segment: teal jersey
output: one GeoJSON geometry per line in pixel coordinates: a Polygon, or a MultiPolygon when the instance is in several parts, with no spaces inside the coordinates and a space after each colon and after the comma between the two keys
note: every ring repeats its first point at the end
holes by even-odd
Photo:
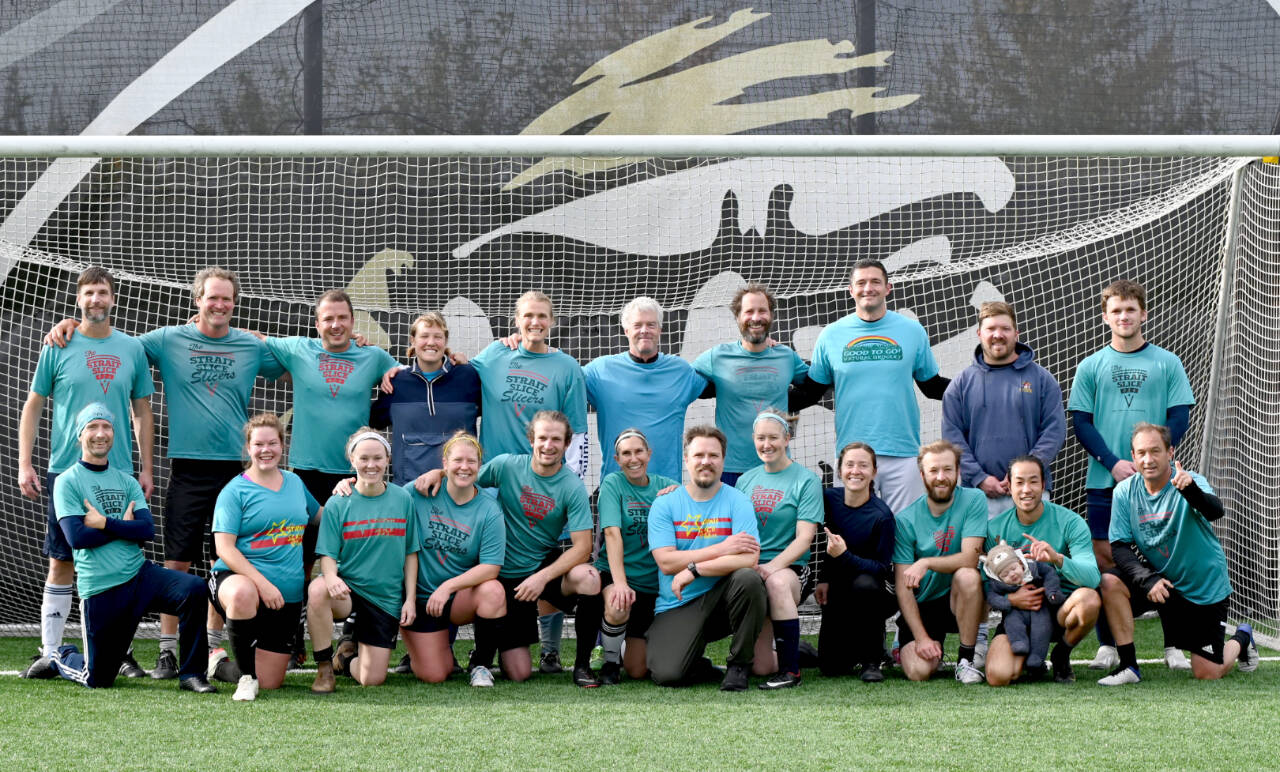
{"type": "MultiPolygon", "coordinates": [[[[717,544],[735,533],[745,532],[759,539],[756,518],[750,501],[741,491],[726,485],[721,485],[715,496],[706,502],[695,501],[684,487],[656,499],[650,510],[648,539],[652,550],[673,546],[682,551],[699,549],[717,544]]],[[[655,614],[678,607],[708,592],[723,577],[703,576],[697,577],[682,590],[682,598],[677,599],[672,590],[673,576],[658,572],[659,590],[655,608],[655,614]]]]}
{"type": "MultiPolygon", "coordinates": [[[[1176,590],[1193,603],[1207,605],[1221,601],[1232,593],[1224,551],[1209,522],[1191,506],[1170,481],[1157,493],[1149,494],[1141,475],[1133,475],[1117,485],[1114,492],[1109,539],[1135,545],[1154,570],[1170,581],[1176,590]]],[[[1208,495],[1214,493],[1207,480],[1196,472],[1189,472],[1197,486],[1208,495]]]]}
{"type": "Polygon", "coordinates": [[[514,351],[496,340],[470,362],[480,376],[482,391],[482,420],[480,426],[480,439],[487,455],[518,454],[529,450],[526,428],[535,413],[541,410],[559,410],[569,418],[574,433],[585,433],[587,429],[586,393],[582,371],[575,359],[561,351],[534,354],[521,346],[514,351]]]}
{"type": "Polygon", "coordinates": [[[30,391],[52,400],[51,448],[48,471],[56,474],[75,465],[81,455],[81,447],[74,431],[76,414],[91,402],[103,402],[114,416],[115,439],[108,458],[109,467],[119,470],[133,470],[132,437],[130,429],[131,400],[151,396],[154,389],[146,356],[138,340],[114,329],[106,338],[90,338],[77,331],[63,348],[45,345],[41,350],[30,391]]]}
{"type": "Polygon", "coordinates": [[[1030,542],[1023,534],[1029,534],[1036,539],[1046,542],[1063,556],[1063,566],[1058,571],[1064,592],[1069,593],[1079,587],[1098,588],[1100,581],[1100,573],[1092,547],[1091,535],[1085,521],[1076,513],[1053,502],[1045,502],[1043,512],[1033,524],[1025,525],[1019,521],[1016,509],[1011,508],[988,521],[984,552],[993,548],[1002,540],[1016,548],[1021,548],[1029,555],[1030,542]]]}
{"type": "MultiPolygon", "coordinates": [[[[55,478],[53,500],[58,519],[85,515],[87,511],[83,502],[87,499],[105,517],[121,520],[131,501],[135,511],[148,508],[141,487],[131,475],[108,467],[98,472],[77,462],[55,478]]],[[[78,593],[83,598],[87,598],[131,580],[141,568],[144,560],[141,544],[130,540],[117,538],[95,547],[73,550],[78,593]]]]}
{"type": "Polygon", "coordinates": [[[411,498],[403,488],[389,485],[382,494],[368,498],[354,491],[350,496],[332,496],[325,505],[315,554],[330,557],[337,562],[339,575],[351,589],[398,620],[404,599],[404,565],[406,556],[419,550],[415,530],[416,516],[411,498]]]}
{"type": "Polygon", "coordinates": [[[696,372],[716,387],[715,423],[728,437],[728,446],[724,468],[726,472],[741,473],[759,464],[752,439],[754,420],[763,408],[773,406],[786,410],[790,385],[803,383],[809,368],[795,351],[784,345],[769,347],[760,352],[748,352],[739,341],[717,345],[699,355],[692,364],[696,372]]]}
{"type": "MultiPolygon", "coordinates": [[[[1131,434],[1133,426],[1142,421],[1165,426],[1169,407],[1195,404],[1190,384],[1182,364],[1175,354],[1149,343],[1133,353],[1120,353],[1108,345],[1080,362],[1072,382],[1067,410],[1092,413],[1094,425],[1113,454],[1123,460],[1131,460],[1131,434]]],[[[1110,470],[1096,458],[1090,456],[1086,484],[1089,489],[1113,488],[1115,481],[1110,470]]]]}
{"type": "Polygon", "coordinates": [[[555,549],[563,532],[591,531],[592,517],[587,494],[581,480],[564,466],[548,478],[538,475],[531,469],[531,455],[503,454],[485,463],[478,475],[477,486],[498,488],[498,501],[502,509],[506,531],[506,553],[500,576],[504,578],[526,577],[537,571],[542,563],[555,549]]]}
{"type": "Polygon", "coordinates": [[[938,366],[931,350],[927,333],[919,322],[888,310],[881,319],[868,323],[853,313],[829,325],[819,334],[808,376],[817,382],[834,385],[837,449],[855,441],[867,442],[878,454],[893,457],[916,457],[920,444],[920,418],[915,382],[928,380],[938,375],[938,366]]]}
{"type": "MultiPolygon", "coordinates": [[[[228,533],[236,536],[236,548],[281,594],[286,603],[302,602],[305,598],[305,579],[303,571],[303,537],[306,526],[319,510],[319,505],[298,476],[291,472],[282,470],[283,480],[280,490],[275,491],[258,484],[242,474],[235,477],[220,491],[215,504],[212,529],[213,533],[228,533]]],[[[212,566],[213,571],[229,571],[227,564],[220,557],[212,566]]]]}
{"type": "Polygon", "coordinates": [[[468,503],[458,505],[449,495],[443,482],[436,496],[426,497],[414,490],[412,481],[403,487],[411,496],[416,516],[415,530],[418,538],[419,555],[417,589],[420,601],[424,601],[444,582],[482,564],[501,566],[505,559],[506,537],[501,508],[493,498],[478,491],[468,503]]]}
{"type": "MultiPolygon", "coordinates": [[[[893,559],[894,564],[909,565],[923,558],[947,556],[959,552],[964,538],[985,539],[987,531],[987,510],[985,496],[980,489],[957,487],[954,491],[952,502],[946,511],[935,517],[928,507],[928,496],[922,496],[895,516],[895,545],[893,559]]],[[[952,575],[929,570],[916,590],[916,600],[923,603],[949,594],[952,575]]]]}
{"type": "Polygon", "coordinates": [[[238,460],[242,458],[243,432],[249,400],[257,374],[273,380],[285,372],[264,343],[248,333],[233,328],[222,338],[210,338],[200,333],[194,324],[158,328],[139,337],[150,363],[157,367],[163,383],[169,423],[168,457],[213,460],[238,460]]]}
{"type": "MultiPolygon", "coordinates": [[[[598,510],[601,533],[608,527],[620,528],[623,547],[623,563],[627,584],[636,591],[656,594],[658,590],[658,567],[652,556],[648,538],[648,522],[650,510],[659,490],[679,483],[664,476],[651,474],[648,485],[641,488],[635,486],[619,471],[606,475],[598,489],[598,510]]],[[[611,571],[606,543],[602,543],[595,565],[599,571],[611,571]]]]}
{"type": "Polygon", "coordinates": [[[292,468],[339,474],[352,470],[345,456],[345,442],[356,430],[369,423],[372,389],[377,386],[386,371],[396,366],[397,362],[384,350],[375,346],[357,346],[352,342],[346,351],[337,353],[326,351],[318,339],[299,337],[267,338],[266,345],[282,366],[291,373],[293,386],[293,414],[289,461],[292,468]]]}
{"type": "MultiPolygon", "coordinates": [[[[762,464],[747,471],[737,481],[736,488],[748,496],[753,505],[757,521],[761,550],[759,560],[762,564],[774,559],[795,540],[798,520],[821,524],[825,521],[821,481],[816,474],[799,463],[793,462],[780,472],[769,473],[762,464]]],[[[807,550],[792,563],[798,567],[806,566],[809,555],[807,550]]]]}

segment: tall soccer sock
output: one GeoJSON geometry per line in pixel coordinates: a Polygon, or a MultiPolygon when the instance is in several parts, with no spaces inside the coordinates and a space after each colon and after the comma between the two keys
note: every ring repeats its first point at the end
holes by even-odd
{"type": "Polygon", "coordinates": [[[621,663],[622,647],[627,627],[625,622],[615,626],[603,621],[600,627],[605,662],[619,664],[621,663]]]}
{"type": "Polygon", "coordinates": [[[225,627],[225,632],[241,674],[256,677],[256,649],[257,627],[255,619],[237,620],[227,619],[225,627]]]}
{"type": "Polygon", "coordinates": [[[1121,667],[1131,667],[1137,670],[1138,666],[1135,643],[1131,643],[1116,646],[1119,656],[1121,667]]]}
{"type": "Polygon", "coordinates": [[[1105,614],[1099,614],[1095,628],[1095,631],[1100,645],[1109,646],[1115,646],[1114,638],[1110,630],[1105,614]]]}
{"type": "Polygon", "coordinates": [[[1051,663],[1055,665],[1062,665],[1070,662],[1070,656],[1074,646],[1061,641],[1054,648],[1051,653],[1050,658],[1051,663]]]}
{"type": "Polygon", "coordinates": [[[975,645],[968,645],[960,644],[958,647],[958,651],[957,656],[959,660],[968,660],[972,665],[975,655],[975,645]]]}
{"type": "Polygon", "coordinates": [[[541,651],[545,653],[551,651],[559,653],[565,616],[562,611],[556,611],[550,614],[543,615],[538,618],[540,637],[541,651]]]}
{"type": "Polygon", "coordinates": [[[1249,654],[1248,649],[1250,642],[1250,636],[1247,632],[1237,629],[1229,639],[1237,641],[1240,647],[1240,652],[1238,656],[1239,661],[1249,664],[1249,654]]]}
{"type": "Polygon", "coordinates": [[[487,668],[491,666],[498,644],[500,621],[496,619],[477,617],[474,621],[474,628],[475,646],[469,663],[471,667],[482,666],[487,668]]]}
{"type": "Polygon", "coordinates": [[[54,657],[62,643],[65,626],[72,606],[72,584],[58,585],[46,583],[43,590],[41,610],[41,652],[43,656],[54,657]]]}
{"type": "Polygon", "coordinates": [[[778,663],[778,671],[782,673],[799,674],[799,653],[800,627],[798,618],[787,620],[773,620],[774,638],[778,663]]]}
{"type": "MultiPolygon", "coordinates": [[[[229,638],[229,628],[231,620],[226,620],[224,628],[220,629],[206,628],[208,643],[208,647],[210,651],[214,650],[222,646],[224,639],[229,638]]],[[[234,643],[232,645],[234,652],[234,643]]]]}
{"type": "Polygon", "coordinates": [[[161,652],[168,652],[172,654],[176,657],[178,648],[178,635],[174,634],[165,634],[161,633],[159,647],[161,652]]]}

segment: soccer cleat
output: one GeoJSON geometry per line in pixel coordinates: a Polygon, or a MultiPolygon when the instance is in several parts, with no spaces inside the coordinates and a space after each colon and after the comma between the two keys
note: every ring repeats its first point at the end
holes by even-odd
{"type": "Polygon", "coordinates": [[[140,678],[147,677],[147,673],[137,662],[130,651],[125,654],[119,669],[119,675],[129,678],[140,678]]]}
{"type": "Polygon", "coordinates": [[[1237,659],[1237,668],[1242,672],[1254,672],[1258,668],[1259,660],[1259,653],[1254,638],[1252,626],[1246,623],[1242,623],[1237,626],[1237,632],[1243,632],[1247,634],[1248,638],[1248,645],[1242,649],[1237,659]]]}
{"type": "Polygon", "coordinates": [[[602,685],[616,685],[620,683],[621,678],[620,671],[621,671],[620,664],[615,662],[606,662],[601,665],[598,676],[599,683],[602,685]]]}
{"type": "Polygon", "coordinates": [[[883,682],[885,678],[880,667],[879,663],[869,663],[864,666],[860,675],[860,679],[866,683],[876,683],[883,682]]]}
{"type": "Polygon", "coordinates": [[[749,684],[748,669],[741,665],[730,664],[727,669],[720,686],[720,691],[735,692],[747,691],[749,684]]]}
{"type": "Polygon", "coordinates": [[[604,650],[602,645],[597,645],[593,647],[590,659],[590,667],[594,670],[599,670],[604,662],[604,650]]]}
{"type": "Polygon", "coordinates": [[[770,676],[757,687],[762,690],[777,690],[787,688],[792,688],[800,685],[802,680],[800,673],[793,673],[779,672],[770,676]]]}
{"type": "Polygon", "coordinates": [[[53,663],[52,658],[40,655],[32,656],[31,664],[19,674],[21,678],[40,679],[51,679],[58,677],[58,672],[53,663]]]}
{"type": "Polygon", "coordinates": [[[1053,680],[1057,683],[1063,684],[1075,682],[1075,675],[1069,660],[1065,660],[1061,662],[1054,662],[1052,668],[1053,676],[1053,680]]]}
{"type": "Polygon", "coordinates": [[[229,660],[229,656],[224,647],[220,647],[210,650],[206,670],[206,676],[209,681],[215,680],[215,676],[219,663],[229,660]]]}
{"type": "Polygon", "coordinates": [[[314,694],[332,694],[336,688],[336,682],[332,662],[319,662],[317,665],[317,674],[309,690],[314,694]]]}
{"type": "Polygon", "coordinates": [[[217,664],[213,677],[209,679],[231,684],[237,684],[243,675],[238,665],[234,660],[229,659],[225,659],[217,664]]]}
{"type": "Polygon", "coordinates": [[[1109,686],[1115,686],[1139,683],[1142,679],[1140,673],[1136,667],[1128,666],[1118,666],[1108,675],[1098,680],[1098,685],[1109,686]]]}
{"type": "Polygon", "coordinates": [[[1187,671],[1191,669],[1191,664],[1183,652],[1179,649],[1175,647],[1164,647],[1164,658],[1168,667],[1173,670],[1187,671]]]}
{"type": "Polygon", "coordinates": [[[600,681],[592,669],[587,666],[575,666],[572,675],[575,685],[585,688],[594,688],[600,686],[600,681]]]}
{"type": "Polygon", "coordinates": [[[176,656],[172,651],[163,650],[158,654],[156,665],[150,674],[151,678],[161,680],[166,680],[178,677],[176,656]]]}
{"type": "Polygon", "coordinates": [[[209,683],[205,676],[201,674],[197,674],[184,677],[180,680],[180,689],[203,694],[216,693],[216,689],[213,685],[209,683]]]}
{"type": "Polygon", "coordinates": [[[1119,666],[1120,662],[1118,652],[1114,646],[1106,645],[1100,645],[1094,658],[1090,663],[1088,667],[1093,670],[1113,670],[1119,666]]]}
{"type": "Polygon", "coordinates": [[[962,684],[977,684],[984,681],[984,674],[967,659],[960,659],[954,669],[955,679],[962,684]]]}
{"type": "Polygon", "coordinates": [[[551,674],[562,673],[564,670],[559,656],[559,652],[554,650],[548,650],[542,652],[540,657],[539,672],[546,674],[551,674]]]}
{"type": "Polygon", "coordinates": [[[471,687],[490,687],[494,686],[494,677],[488,668],[484,666],[476,666],[471,670],[470,681],[471,687]]]}
{"type": "Polygon", "coordinates": [[[232,697],[233,701],[254,701],[259,691],[259,684],[257,679],[253,675],[244,674],[239,678],[236,690],[232,697]]]}
{"type": "Polygon", "coordinates": [[[403,674],[412,673],[411,654],[405,653],[392,672],[403,674]]]}

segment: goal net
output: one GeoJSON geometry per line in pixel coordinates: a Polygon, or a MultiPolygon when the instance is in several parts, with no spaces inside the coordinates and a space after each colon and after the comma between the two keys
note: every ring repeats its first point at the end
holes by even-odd
{"type": "MultiPolygon", "coordinates": [[[[1227,502],[1229,515],[1218,529],[1229,556],[1235,618],[1255,620],[1264,634],[1276,635],[1280,497],[1273,484],[1280,425],[1275,274],[1280,176],[1275,165],[1230,158],[990,156],[984,157],[491,158],[263,157],[51,159],[0,158],[0,312],[4,320],[0,455],[10,482],[0,492],[0,629],[35,634],[43,579],[44,503],[23,499],[16,486],[18,420],[46,329],[73,314],[75,276],[87,265],[106,265],[119,279],[114,324],[131,335],[190,318],[190,280],[205,265],[235,269],[243,286],[234,324],[273,335],[312,335],[312,304],[325,289],[347,288],[356,302],[359,331],[403,360],[409,322],[424,310],[441,310],[450,322],[452,346],[471,355],[508,331],[516,297],[538,288],[554,298],[558,320],[552,343],[582,362],[626,348],[616,314],[634,296],[652,295],[666,310],[661,349],[688,359],[738,335],[728,300],[747,280],[767,284],[779,297],[773,336],[808,359],[821,328],[853,310],[846,284],[851,262],[864,256],[885,261],[893,278],[890,306],[923,322],[944,375],[953,376],[973,361],[977,305],[1002,298],[1018,310],[1023,340],[1069,393],[1076,364],[1109,340],[1100,316],[1100,289],[1122,276],[1140,281],[1149,292],[1148,339],[1182,357],[1198,402],[1180,456],[1208,476],[1227,502]]],[[[793,455],[831,485],[835,437],[830,400],[804,412],[793,455]]],[[[1086,456],[1071,435],[1054,464],[1055,500],[1082,513],[1086,456]]],[[[157,392],[157,492],[151,503],[163,531],[169,425],[164,395],[157,392]]],[[[287,389],[260,380],[250,409],[284,412],[290,407],[287,389]]],[[[921,399],[923,440],[939,436],[940,403],[921,399]]],[[[711,422],[715,405],[700,400],[688,412],[688,424],[711,422]]],[[[48,460],[48,415],[37,435],[36,468],[48,460]]],[[[595,488],[602,451],[593,440],[588,487],[595,488]]]]}

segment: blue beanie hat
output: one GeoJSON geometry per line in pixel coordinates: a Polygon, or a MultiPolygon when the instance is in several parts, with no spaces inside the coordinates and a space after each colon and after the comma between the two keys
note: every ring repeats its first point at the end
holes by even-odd
{"type": "Polygon", "coordinates": [[[109,408],[101,402],[94,402],[85,406],[76,416],[75,431],[76,437],[79,437],[90,422],[97,420],[105,420],[112,424],[114,429],[114,417],[109,408]]]}

